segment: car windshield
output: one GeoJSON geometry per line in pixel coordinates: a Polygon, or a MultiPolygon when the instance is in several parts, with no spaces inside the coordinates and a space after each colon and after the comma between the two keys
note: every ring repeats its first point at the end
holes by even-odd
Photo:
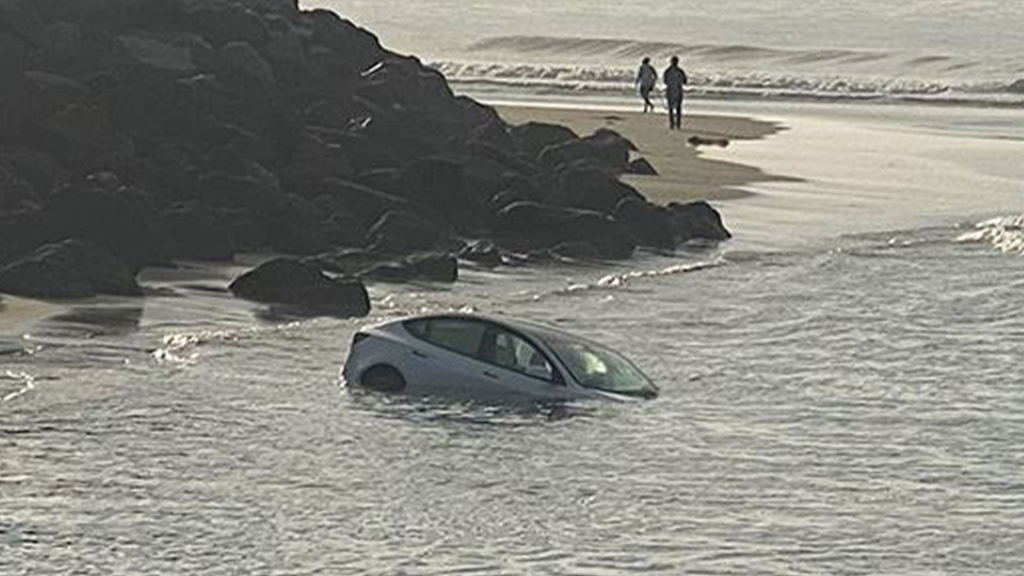
{"type": "Polygon", "coordinates": [[[577,381],[585,387],[621,394],[648,397],[657,394],[657,388],[641,371],[622,355],[608,348],[583,340],[579,340],[555,333],[545,331],[539,335],[559,358],[577,381]]]}

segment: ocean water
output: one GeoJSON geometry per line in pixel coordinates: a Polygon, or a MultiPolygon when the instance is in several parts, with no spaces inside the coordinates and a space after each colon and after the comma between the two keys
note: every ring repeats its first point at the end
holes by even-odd
{"type": "MultiPolygon", "coordinates": [[[[372,285],[373,316],[355,320],[289,318],[216,292],[239,270],[196,266],[187,280],[150,270],[144,280],[160,294],[143,300],[105,298],[78,306],[54,306],[47,318],[0,333],[0,575],[136,575],[463,574],[1018,575],[1024,562],[1024,269],[1024,122],[1013,108],[697,100],[698,112],[753,115],[787,125],[778,136],[706,153],[803,180],[750,186],[755,195],[717,205],[737,238],[714,248],[691,247],[672,257],[650,254],[619,264],[560,263],[538,268],[466,269],[457,284],[372,285]],[[365,323],[442,309],[522,316],[595,338],[625,352],[662,386],[662,398],[639,404],[581,403],[555,409],[431,402],[361,393],[339,379],[353,332],[365,323]]],[[[845,4],[731,2],[676,8],[697,43],[757,45],[773,49],[865,49],[939,51],[941,33],[910,25],[938,21],[992,26],[993,57],[1014,58],[1009,30],[1020,9],[996,2],[934,2],[845,4]],[[824,22],[817,28],[798,25],[815,14],[824,22]],[[890,25],[892,35],[871,28],[871,23],[890,25]]],[[[380,33],[386,43],[444,60],[475,42],[522,31],[549,36],[628,37],[638,30],[651,39],[673,41],[666,11],[652,4],[594,8],[582,3],[418,3],[334,2],[380,33]]],[[[986,52],[980,36],[947,32],[960,56],[986,52]]],[[[569,100],[568,92],[494,90],[500,97],[569,100]]]]}
{"type": "Polygon", "coordinates": [[[581,0],[504,2],[499,0],[429,0],[410,5],[399,0],[314,0],[304,5],[332,7],[377,32],[391,46],[417,54],[434,64],[466,90],[483,95],[515,93],[630,94],[639,58],[650,55],[660,67],[673,54],[679,55],[691,76],[693,95],[717,99],[766,98],[790,100],[919,102],[1019,108],[1024,105],[1024,13],[1024,4],[996,0],[822,1],[803,0],[694,2],[641,0],[623,3],[581,0]]]}
{"type": "Polygon", "coordinates": [[[648,256],[616,269],[574,266],[527,270],[469,271],[456,286],[374,287],[375,321],[424,310],[468,309],[533,318],[596,338],[630,354],[662,387],[662,398],[642,404],[579,404],[557,411],[418,401],[367,394],[345,388],[337,373],[359,321],[256,319],[248,305],[177,284],[177,297],[106,301],[39,323],[19,341],[4,343],[25,352],[4,357],[0,385],[0,572],[10,574],[282,574],[918,574],[1017,575],[1024,558],[1024,387],[1019,374],[1024,342],[1021,221],[1019,216],[979,224],[848,236],[825,248],[781,251],[699,250],[671,259],[648,256]]]}

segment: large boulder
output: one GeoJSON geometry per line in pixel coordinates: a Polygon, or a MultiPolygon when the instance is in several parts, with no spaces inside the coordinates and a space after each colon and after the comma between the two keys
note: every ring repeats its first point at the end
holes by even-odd
{"type": "Polygon", "coordinates": [[[38,198],[34,190],[30,184],[15,171],[10,169],[2,163],[0,163],[0,210],[13,209],[23,206],[27,202],[33,203],[38,202],[38,198]]]}
{"type": "Polygon", "coordinates": [[[175,242],[177,249],[176,255],[180,258],[215,261],[232,261],[236,249],[230,230],[221,220],[213,208],[197,202],[189,202],[174,206],[164,211],[161,216],[165,228],[175,242]]]}
{"type": "Polygon", "coordinates": [[[416,58],[390,56],[363,73],[357,92],[359,96],[374,103],[400,123],[403,129],[422,138],[443,138],[451,135],[461,121],[463,110],[441,73],[433,69],[423,66],[416,58]]]}
{"type": "Polygon", "coordinates": [[[61,110],[72,104],[85,104],[91,92],[87,86],[75,80],[60,75],[39,71],[31,70],[24,73],[30,95],[39,107],[47,112],[53,112],[61,110]]]}
{"type": "Polygon", "coordinates": [[[335,224],[330,215],[313,202],[296,195],[287,195],[285,198],[287,202],[278,213],[269,215],[264,220],[269,231],[269,245],[273,250],[290,254],[313,254],[347,242],[348,235],[335,224]]]}
{"type": "MultiPolygon", "coordinates": [[[[31,122],[32,118],[35,114],[35,105],[28,92],[23,72],[25,66],[27,51],[25,44],[19,37],[5,33],[0,27],[0,142],[8,138],[19,136],[31,122]]],[[[0,11],[0,22],[4,21],[7,15],[4,11],[0,11]]],[[[0,10],[5,9],[0,4],[0,10]]]]}
{"type": "Polygon", "coordinates": [[[694,239],[718,241],[729,239],[732,235],[725,227],[722,221],[720,213],[703,200],[684,204],[673,202],[667,206],[670,221],[678,241],[685,242],[694,239]]]}
{"type": "Polygon", "coordinates": [[[594,248],[594,254],[605,259],[624,259],[632,255],[636,245],[632,235],[627,228],[610,216],[595,211],[540,204],[535,202],[522,201],[512,203],[497,213],[496,231],[500,237],[532,245],[536,248],[548,248],[565,242],[587,242],[594,248]]]}
{"type": "Polygon", "coordinates": [[[643,200],[642,196],[633,187],[620,181],[614,176],[602,170],[585,165],[581,167],[570,165],[556,172],[556,185],[551,195],[551,202],[565,206],[586,209],[610,214],[621,201],[628,198],[643,200]]]}
{"type": "Polygon", "coordinates": [[[182,0],[183,14],[188,28],[197,32],[218,48],[230,42],[244,42],[256,47],[263,47],[268,41],[270,36],[264,19],[253,10],[249,9],[242,3],[188,0],[182,0]]]}
{"type": "Polygon", "coordinates": [[[422,217],[415,212],[408,210],[393,210],[384,214],[369,230],[367,236],[372,249],[379,252],[393,254],[402,254],[429,249],[438,245],[447,237],[446,231],[436,223],[422,217]]]}
{"type": "Polygon", "coordinates": [[[614,132],[607,130],[601,130],[590,136],[547,146],[543,149],[539,156],[540,163],[549,168],[553,168],[576,161],[584,159],[596,160],[610,171],[617,173],[622,173],[628,170],[631,149],[635,148],[631,142],[614,132]]]}
{"type": "Polygon", "coordinates": [[[123,166],[135,153],[135,146],[131,139],[118,131],[112,123],[106,111],[98,106],[75,104],[53,114],[42,121],[38,127],[38,138],[41,149],[47,152],[65,166],[83,172],[117,169],[123,166]]]}
{"type": "Polygon", "coordinates": [[[272,39],[263,52],[267,60],[273,68],[275,76],[280,79],[301,79],[306,72],[307,66],[307,53],[302,37],[298,31],[286,23],[282,23],[280,32],[272,39]]]}
{"type": "Polygon", "coordinates": [[[219,75],[227,81],[244,88],[267,89],[273,86],[276,82],[273,69],[248,42],[235,41],[228,43],[221,47],[217,59],[219,75]]]}
{"type": "Polygon", "coordinates": [[[229,286],[230,291],[237,297],[269,304],[288,305],[337,316],[364,316],[370,312],[370,301],[364,285],[359,280],[348,278],[330,278],[313,266],[294,259],[278,258],[262,264],[236,278],[229,286]]]}
{"type": "Polygon", "coordinates": [[[61,299],[86,298],[101,294],[140,296],[142,291],[129,269],[106,249],[95,243],[71,238],[60,243],[43,246],[31,254],[15,261],[0,270],[0,291],[28,297],[61,299]]]}
{"type": "Polygon", "coordinates": [[[322,202],[330,202],[339,209],[344,209],[367,228],[371,228],[388,210],[412,210],[411,205],[406,199],[356,183],[336,178],[326,178],[321,182],[317,195],[318,200],[322,202]]]}
{"type": "Polygon", "coordinates": [[[628,168],[628,173],[637,175],[658,176],[658,172],[650,162],[644,158],[637,158],[630,161],[628,168]]]}
{"type": "Polygon", "coordinates": [[[251,166],[252,170],[243,173],[221,170],[216,170],[200,176],[197,188],[194,192],[195,199],[215,207],[230,208],[243,208],[259,214],[273,214],[280,211],[286,200],[276,179],[266,170],[251,166]]]}
{"type": "Polygon", "coordinates": [[[675,232],[666,208],[656,206],[644,200],[636,198],[624,198],[617,204],[613,213],[614,218],[628,228],[640,246],[664,250],[674,249],[676,245],[675,232]]]}
{"type": "Polygon", "coordinates": [[[160,224],[158,207],[152,196],[140,189],[125,185],[112,173],[97,173],[84,180],[70,183],[56,189],[47,198],[47,213],[62,237],[75,237],[92,241],[105,247],[136,271],[147,265],[163,265],[170,261],[174,246],[160,224]]]}
{"type": "Polygon", "coordinates": [[[354,174],[353,166],[348,156],[340,145],[329,142],[310,130],[305,130],[299,136],[291,150],[291,156],[285,168],[280,172],[282,184],[286,190],[305,196],[311,196],[317,193],[317,189],[324,178],[332,177],[349,180],[354,174]]]}
{"type": "Polygon", "coordinates": [[[3,149],[0,153],[0,161],[6,166],[8,170],[26,181],[38,195],[45,194],[67,179],[68,173],[48,155],[40,151],[24,147],[10,147],[3,149]]]}
{"type": "Polygon", "coordinates": [[[312,41],[345,56],[346,63],[357,71],[365,70],[382,60],[386,53],[375,36],[369,32],[340,17],[337,13],[322,9],[315,9],[304,14],[305,19],[312,28],[312,41]]]}
{"type": "Polygon", "coordinates": [[[479,197],[467,189],[465,169],[462,163],[448,159],[436,157],[428,157],[413,161],[403,167],[399,174],[396,184],[396,192],[416,203],[429,207],[430,211],[442,215],[445,220],[461,230],[478,230],[481,226],[481,214],[486,211],[485,202],[491,194],[479,197]]]}
{"type": "Polygon", "coordinates": [[[580,139],[578,135],[570,129],[564,126],[538,122],[528,122],[521,125],[511,127],[509,132],[524,154],[531,159],[537,159],[542,151],[548,147],[580,139]]]}
{"type": "Polygon", "coordinates": [[[57,234],[52,223],[45,212],[35,207],[28,207],[20,209],[0,212],[0,265],[26,254],[49,241],[56,239],[57,234]]]}
{"type": "MultiPolygon", "coordinates": [[[[138,33],[134,33],[117,37],[118,42],[129,61],[138,66],[144,67],[158,73],[173,76],[185,76],[196,73],[198,69],[196,59],[193,55],[193,47],[186,45],[175,45],[155,36],[138,33]]],[[[200,37],[195,37],[194,48],[198,51],[202,41],[200,37]]]]}

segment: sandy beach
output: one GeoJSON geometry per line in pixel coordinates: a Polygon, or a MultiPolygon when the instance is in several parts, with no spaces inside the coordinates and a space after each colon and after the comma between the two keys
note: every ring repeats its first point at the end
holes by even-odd
{"type": "Polygon", "coordinates": [[[514,125],[532,121],[566,125],[582,136],[603,128],[615,130],[632,141],[640,151],[634,154],[645,158],[660,172],[658,176],[625,175],[624,179],[639,190],[653,202],[663,204],[671,201],[720,200],[739,198],[750,194],[742,188],[750,183],[788,180],[784,177],[769,174],[756,166],[709,158],[702,152],[704,146],[695,147],[687,142],[693,135],[708,140],[727,140],[730,147],[737,142],[768,138],[785,128],[773,122],[732,115],[685,115],[683,130],[675,132],[666,129],[666,116],[661,113],[646,114],[613,110],[562,107],[501,105],[497,107],[503,119],[514,125]]]}

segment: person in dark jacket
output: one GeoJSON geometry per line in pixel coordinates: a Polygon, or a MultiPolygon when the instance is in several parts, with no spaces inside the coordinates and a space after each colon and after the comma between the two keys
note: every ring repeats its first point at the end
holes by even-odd
{"type": "Polygon", "coordinates": [[[650,63],[650,58],[645,56],[638,71],[635,83],[644,102],[644,106],[643,113],[654,112],[655,107],[650,98],[650,93],[654,90],[657,80],[658,75],[656,70],[650,63]]]}
{"type": "Polygon", "coordinates": [[[684,85],[688,83],[688,79],[686,73],[679,65],[679,60],[678,56],[673,56],[670,61],[670,66],[664,71],[662,79],[665,85],[666,95],[669,111],[669,119],[670,129],[681,129],[682,117],[682,108],[684,93],[684,85]]]}

